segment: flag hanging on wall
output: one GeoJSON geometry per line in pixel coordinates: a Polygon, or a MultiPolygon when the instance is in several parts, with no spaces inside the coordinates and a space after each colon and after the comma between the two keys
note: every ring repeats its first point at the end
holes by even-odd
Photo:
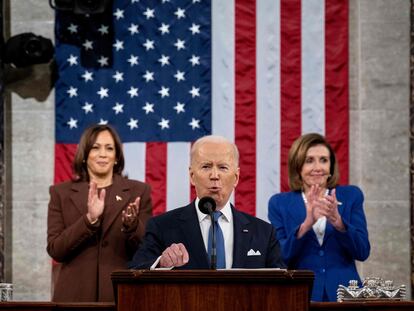
{"type": "Polygon", "coordinates": [[[187,204],[193,196],[188,175],[190,142],[206,134],[224,135],[239,146],[241,179],[232,199],[237,208],[266,220],[268,200],[272,194],[288,190],[287,177],[287,154],[293,140],[305,132],[317,132],[325,135],[335,149],[339,164],[342,184],[348,182],[349,111],[348,96],[348,1],[338,0],[157,0],[114,0],[112,9],[100,15],[82,15],[61,11],[56,14],[55,37],[58,78],[56,84],[56,118],[55,183],[72,178],[71,163],[81,134],[85,127],[95,123],[109,123],[117,129],[123,141],[126,160],[125,173],[131,178],[149,182],[151,187],[155,215],[187,204]]]}

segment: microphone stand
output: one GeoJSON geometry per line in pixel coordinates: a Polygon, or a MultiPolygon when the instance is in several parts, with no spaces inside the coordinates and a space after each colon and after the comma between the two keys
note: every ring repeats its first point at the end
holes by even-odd
{"type": "Polygon", "coordinates": [[[217,255],[216,240],[215,223],[213,211],[211,211],[210,216],[211,220],[212,236],[212,248],[210,262],[210,267],[212,270],[216,270],[217,268],[217,255]]]}

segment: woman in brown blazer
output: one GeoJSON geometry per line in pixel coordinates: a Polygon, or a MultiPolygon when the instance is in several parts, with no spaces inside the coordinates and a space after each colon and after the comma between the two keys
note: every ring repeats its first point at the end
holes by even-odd
{"type": "Polygon", "coordinates": [[[152,208],[149,185],[142,182],[127,179],[121,176],[124,166],[124,158],[120,138],[113,128],[107,125],[95,125],[85,130],[80,140],[73,164],[75,177],[72,181],[61,183],[50,187],[50,198],[48,213],[47,251],[52,258],[60,264],[56,272],[54,288],[53,301],[74,301],[78,302],[113,301],[114,297],[110,275],[113,270],[125,268],[140,242],[145,230],[145,225],[152,213],[152,208]]]}

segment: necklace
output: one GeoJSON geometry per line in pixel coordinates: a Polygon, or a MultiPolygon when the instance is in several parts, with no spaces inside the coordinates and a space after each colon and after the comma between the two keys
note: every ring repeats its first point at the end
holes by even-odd
{"type": "MultiPolygon", "coordinates": [[[[306,206],[308,203],[308,201],[304,192],[302,190],[302,197],[305,204],[306,206]]],[[[324,196],[327,196],[329,193],[329,189],[326,189],[324,196]]]]}

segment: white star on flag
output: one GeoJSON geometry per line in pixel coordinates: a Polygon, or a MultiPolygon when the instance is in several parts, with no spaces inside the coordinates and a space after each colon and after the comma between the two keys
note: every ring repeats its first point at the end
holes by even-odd
{"type": "Polygon", "coordinates": [[[139,33],[139,26],[135,24],[131,23],[131,24],[128,29],[128,30],[132,36],[133,35],[139,33]]]}
{"type": "Polygon", "coordinates": [[[146,102],[145,106],[141,108],[144,110],[146,114],[149,114],[150,112],[154,112],[154,108],[153,110],[154,104],[147,102],[146,102]]]}
{"type": "Polygon", "coordinates": [[[174,46],[176,46],[177,50],[185,49],[185,41],[180,39],[176,39],[178,40],[174,43],[174,46]]]}
{"type": "Polygon", "coordinates": [[[115,40],[117,41],[113,44],[113,48],[114,46],[117,52],[118,51],[124,49],[124,42],[119,40],[115,40]]]}
{"type": "Polygon", "coordinates": [[[70,98],[75,97],[78,95],[77,92],[78,89],[72,86],[67,90],[67,94],[68,93],[70,98]]]}
{"type": "Polygon", "coordinates": [[[169,95],[169,88],[162,86],[160,90],[158,92],[161,96],[161,98],[168,97],[169,95]]]}
{"type": "Polygon", "coordinates": [[[130,96],[130,98],[133,98],[138,96],[138,88],[133,87],[131,86],[129,90],[127,92],[130,96]]]}
{"type": "Polygon", "coordinates": [[[88,114],[89,112],[93,113],[93,105],[87,102],[85,102],[85,103],[82,107],[83,111],[84,109],[85,114],[88,114]]]}
{"type": "Polygon", "coordinates": [[[131,54],[129,59],[127,60],[131,67],[135,65],[138,65],[138,56],[133,55],[131,54]]]}
{"type": "Polygon", "coordinates": [[[102,98],[107,97],[109,96],[108,93],[109,89],[107,88],[105,88],[101,87],[99,91],[97,93],[100,97],[100,99],[104,99],[102,98]]]}
{"type": "Polygon", "coordinates": [[[73,34],[73,33],[77,33],[78,27],[77,25],[71,23],[69,27],[68,28],[69,31],[73,34]]]}
{"type": "Polygon", "coordinates": [[[93,48],[93,41],[89,40],[87,40],[82,44],[86,51],[87,50],[92,50],[93,48]]]}
{"type": "Polygon", "coordinates": [[[169,128],[169,120],[162,118],[162,119],[158,124],[160,125],[161,129],[169,128]]]}
{"type": "Polygon", "coordinates": [[[115,112],[116,115],[120,113],[123,113],[123,107],[124,105],[117,102],[112,108],[115,112]]]}
{"type": "Polygon", "coordinates": [[[122,18],[124,18],[124,11],[119,9],[119,7],[113,14],[116,18],[118,20],[122,18]]]}
{"type": "Polygon", "coordinates": [[[162,23],[162,25],[158,28],[162,35],[169,33],[169,27],[171,27],[167,24],[162,23]]]}
{"type": "Polygon", "coordinates": [[[185,73],[178,70],[177,70],[176,74],[173,76],[176,78],[177,82],[182,81],[186,80],[185,79],[184,75],[185,73]]]}
{"type": "Polygon", "coordinates": [[[184,108],[185,104],[178,102],[177,102],[176,106],[174,106],[175,111],[176,109],[177,114],[180,114],[178,113],[183,112],[184,114],[185,110],[184,108]]]}
{"type": "Polygon", "coordinates": [[[116,71],[116,72],[113,76],[114,80],[115,78],[116,83],[117,83],[124,80],[123,77],[124,74],[122,72],[116,71]]]}
{"type": "Polygon", "coordinates": [[[145,47],[146,51],[153,49],[154,49],[154,41],[152,40],[147,39],[145,43],[142,45],[145,47]]]}
{"type": "Polygon", "coordinates": [[[192,120],[189,124],[192,128],[193,130],[197,128],[200,128],[200,124],[199,126],[200,121],[201,120],[199,120],[192,118],[192,120]]]}
{"type": "Polygon", "coordinates": [[[104,56],[102,56],[98,59],[98,63],[99,63],[101,67],[108,66],[108,64],[109,58],[104,56]]]}
{"type": "Polygon", "coordinates": [[[145,12],[143,14],[146,16],[147,20],[151,18],[154,18],[154,10],[152,9],[147,8],[145,12]]]}
{"type": "Polygon", "coordinates": [[[146,71],[146,72],[143,76],[143,78],[147,81],[145,82],[153,81],[154,79],[154,72],[152,72],[146,71]]]}
{"type": "Polygon", "coordinates": [[[165,65],[169,65],[169,56],[163,55],[162,54],[160,59],[157,60],[161,63],[162,68],[165,65]]]}
{"type": "Polygon", "coordinates": [[[109,27],[105,25],[102,24],[100,27],[99,29],[98,27],[98,32],[102,33],[100,34],[103,35],[108,34],[109,32],[109,27]]]}
{"type": "Polygon", "coordinates": [[[70,129],[77,128],[77,122],[79,122],[75,119],[74,119],[71,117],[69,121],[66,123],[69,125],[70,129]]]}
{"type": "Polygon", "coordinates": [[[136,119],[130,118],[129,122],[126,124],[130,127],[130,131],[131,130],[135,128],[138,128],[138,120],[136,119]]]}
{"type": "Polygon", "coordinates": [[[85,82],[92,81],[93,81],[93,73],[88,71],[87,69],[82,76],[82,78],[83,78],[85,82]]]}
{"type": "Polygon", "coordinates": [[[199,91],[200,89],[193,86],[191,90],[189,92],[192,96],[192,98],[197,97],[201,96],[200,95],[199,91]]]}
{"type": "Polygon", "coordinates": [[[78,63],[77,58],[78,60],[78,57],[71,54],[67,60],[69,62],[70,66],[77,65],[78,63]]]}
{"type": "Polygon", "coordinates": [[[192,33],[193,35],[201,33],[200,32],[200,25],[195,24],[193,23],[191,27],[189,29],[192,33]]]}
{"type": "Polygon", "coordinates": [[[200,57],[193,55],[192,55],[191,59],[189,61],[191,62],[192,66],[199,65],[200,65],[200,57]]]}
{"type": "Polygon", "coordinates": [[[176,18],[180,19],[185,17],[185,10],[180,8],[179,7],[175,13],[174,14],[178,17],[176,18]]]}

